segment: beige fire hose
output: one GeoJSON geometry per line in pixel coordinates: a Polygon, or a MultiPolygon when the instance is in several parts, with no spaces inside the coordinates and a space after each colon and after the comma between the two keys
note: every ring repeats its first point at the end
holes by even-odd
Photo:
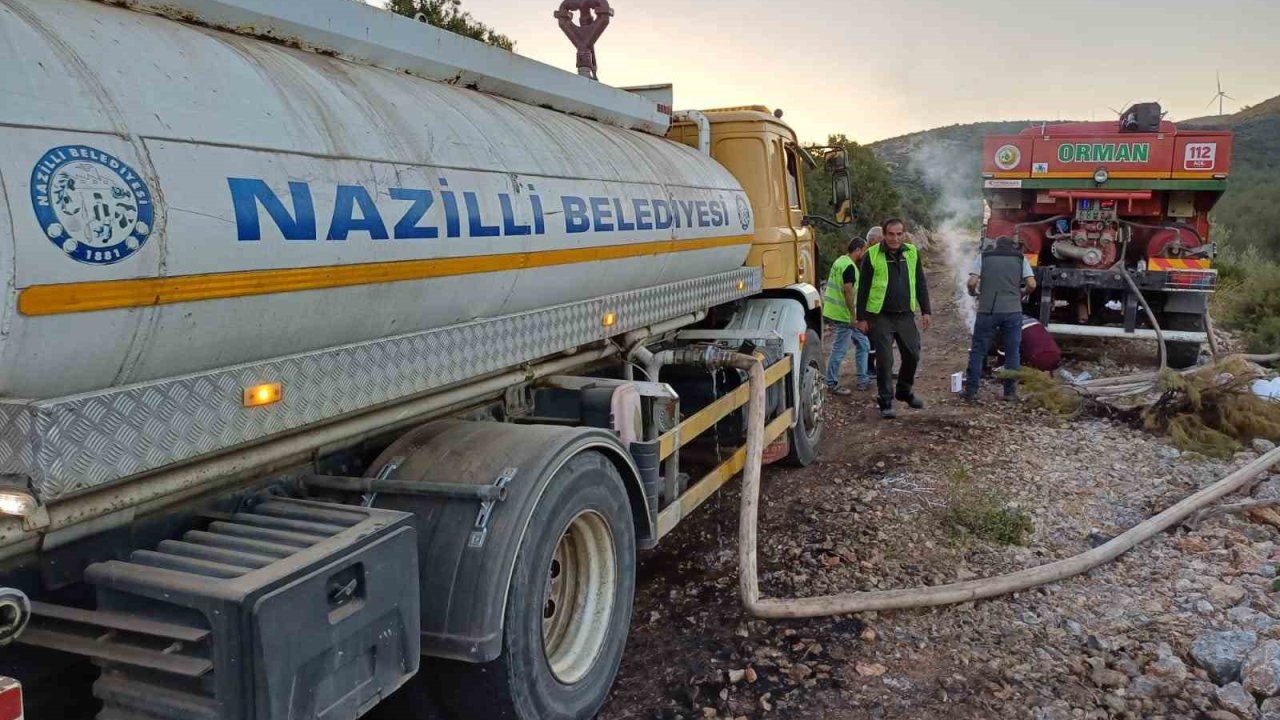
{"type": "Polygon", "coordinates": [[[1212,358],[1217,361],[1221,353],[1212,321],[1209,311],[1207,308],[1203,316],[1203,320],[1212,358]]]}
{"type": "Polygon", "coordinates": [[[1134,527],[1103,545],[1075,556],[1011,574],[938,586],[790,599],[761,598],[758,579],[757,530],[762,459],[764,446],[765,382],[763,367],[757,359],[746,355],[732,355],[728,365],[749,372],[749,386],[747,454],[741,496],[739,537],[740,595],[748,613],[761,618],[807,618],[871,611],[915,608],[958,603],[1000,596],[1079,575],[1116,558],[1141,543],[1188,518],[1191,514],[1244,487],[1274,464],[1280,463],[1280,448],[1271,451],[1212,485],[1203,489],[1134,527]]]}

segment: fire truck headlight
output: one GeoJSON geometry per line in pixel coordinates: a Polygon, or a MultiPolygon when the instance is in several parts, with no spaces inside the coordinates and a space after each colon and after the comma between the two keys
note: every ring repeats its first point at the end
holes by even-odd
{"type": "Polygon", "coordinates": [[[1098,168],[1095,172],[1093,178],[1096,184],[1105,184],[1109,179],[1109,171],[1105,168],[1098,168]]]}

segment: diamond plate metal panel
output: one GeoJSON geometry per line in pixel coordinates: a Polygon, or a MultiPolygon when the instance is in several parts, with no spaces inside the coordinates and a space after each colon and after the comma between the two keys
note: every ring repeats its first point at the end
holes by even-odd
{"type": "Polygon", "coordinates": [[[762,289],[759,269],[745,268],[727,273],[508,316],[108,390],[35,402],[0,400],[0,473],[29,476],[34,489],[45,503],[132,476],[452,384],[501,371],[667,319],[754,295],[762,289]],[[282,402],[261,408],[242,407],[242,389],[264,382],[282,382],[284,389],[282,402]],[[600,320],[607,311],[617,313],[616,325],[605,329],[600,320]]]}

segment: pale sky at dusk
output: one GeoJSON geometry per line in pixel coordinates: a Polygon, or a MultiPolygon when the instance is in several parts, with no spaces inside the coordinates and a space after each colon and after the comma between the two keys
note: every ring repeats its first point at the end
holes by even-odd
{"type": "MultiPolygon", "coordinates": [[[[907,0],[612,0],[616,15],[597,48],[604,83],[621,86],[674,82],[677,109],[758,103],[780,108],[803,140],[821,140],[830,132],[843,132],[862,143],[947,124],[1000,119],[1104,119],[1129,100],[1160,99],[1173,120],[1209,114],[1206,104],[1216,91],[1214,72],[1221,70],[1224,90],[1239,100],[1226,102],[1227,112],[1280,94],[1280,0],[1061,0],[1054,2],[907,0]]],[[[516,40],[519,53],[572,71],[575,53],[551,16],[560,0],[462,0],[465,10],[516,40]]]]}

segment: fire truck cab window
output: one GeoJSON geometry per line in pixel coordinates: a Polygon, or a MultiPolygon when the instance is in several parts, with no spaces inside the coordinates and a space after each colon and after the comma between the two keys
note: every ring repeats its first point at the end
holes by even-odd
{"type": "Polygon", "coordinates": [[[786,166],[787,174],[786,179],[789,207],[799,209],[801,205],[799,189],[799,182],[798,159],[795,150],[788,146],[785,150],[786,166]]]}

